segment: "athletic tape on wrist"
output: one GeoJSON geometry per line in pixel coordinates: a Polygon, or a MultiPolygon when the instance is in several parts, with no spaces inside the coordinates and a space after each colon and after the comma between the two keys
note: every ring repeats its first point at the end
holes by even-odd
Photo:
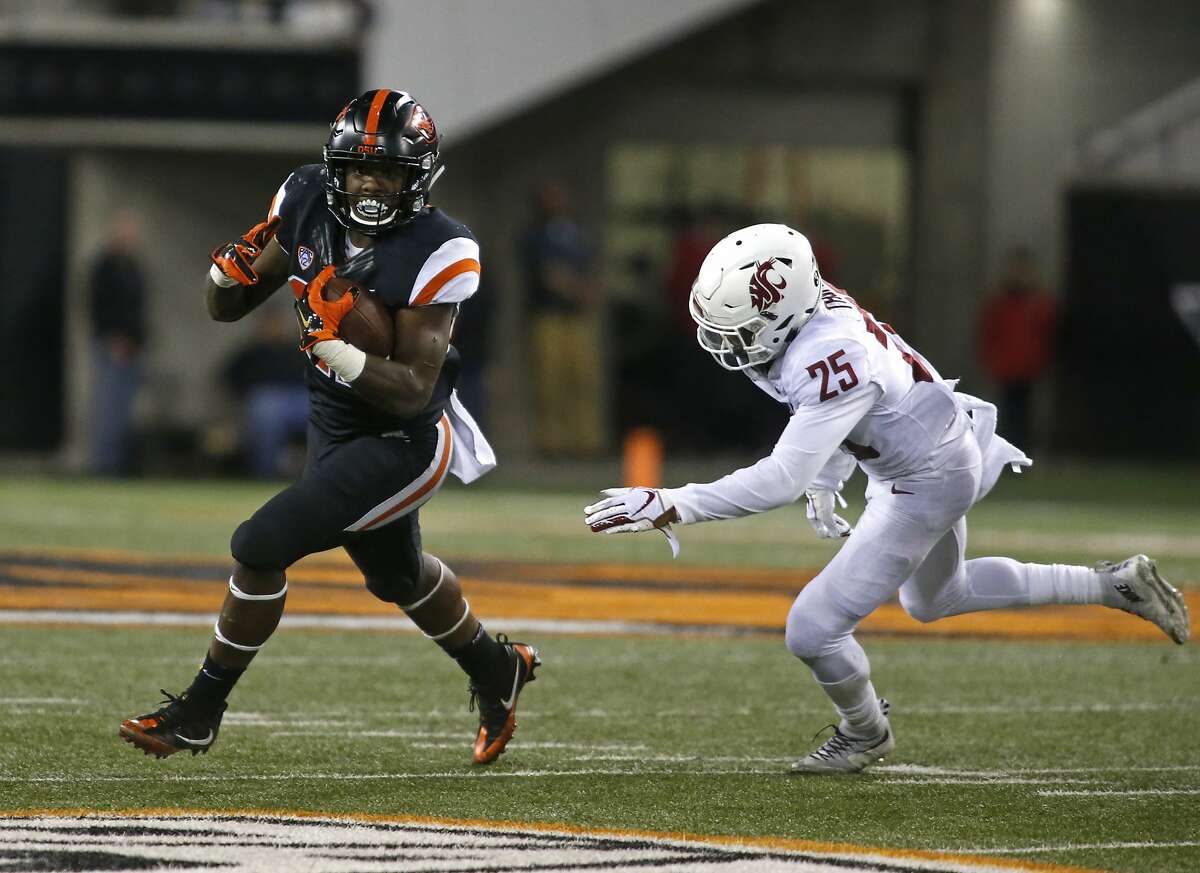
{"type": "Polygon", "coordinates": [[[470,614],[470,608],[469,603],[464,596],[463,600],[464,604],[464,610],[462,615],[458,621],[448,630],[442,633],[435,635],[431,635],[423,632],[428,639],[435,641],[439,641],[451,635],[460,628],[470,614]]]}
{"type": "Polygon", "coordinates": [[[331,370],[348,383],[353,382],[362,372],[365,367],[366,353],[356,347],[342,340],[323,340],[314,344],[313,350],[328,366],[331,370]]]}
{"type": "Polygon", "coordinates": [[[210,267],[209,276],[213,283],[220,287],[228,288],[240,283],[228,276],[214,263],[210,267]]]}
{"type": "Polygon", "coordinates": [[[214,635],[218,642],[243,652],[256,652],[262,648],[265,643],[253,646],[241,645],[228,640],[222,633],[219,626],[220,617],[214,624],[214,635]]]}
{"type": "Polygon", "coordinates": [[[250,594],[245,592],[238,588],[234,582],[234,578],[231,574],[229,581],[229,588],[231,593],[238,599],[250,601],[261,601],[278,599],[284,597],[287,591],[287,582],[285,581],[283,587],[280,591],[269,594],[250,594]]]}
{"type": "Polygon", "coordinates": [[[417,609],[423,605],[433,597],[440,587],[444,579],[446,566],[438,559],[434,560],[438,560],[439,568],[439,575],[437,581],[431,590],[417,601],[411,604],[401,606],[402,611],[408,612],[417,609]]]}

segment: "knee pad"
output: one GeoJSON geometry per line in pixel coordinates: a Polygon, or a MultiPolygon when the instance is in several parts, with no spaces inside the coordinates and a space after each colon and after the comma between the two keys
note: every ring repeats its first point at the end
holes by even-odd
{"type": "Polygon", "coordinates": [[[419,552],[412,555],[390,573],[364,576],[366,588],[374,596],[382,601],[399,605],[407,603],[421,596],[420,592],[422,569],[422,560],[419,552]]]}
{"type": "Polygon", "coordinates": [[[928,623],[936,620],[944,616],[945,612],[938,603],[922,597],[917,593],[901,588],[899,595],[900,605],[909,616],[922,623],[928,623]]]}
{"type": "Polygon", "coordinates": [[[785,643],[790,653],[801,659],[815,658],[825,654],[836,645],[839,635],[836,631],[810,616],[799,616],[789,615],[785,633],[785,643]]]}
{"type": "Polygon", "coordinates": [[[239,525],[232,536],[230,545],[232,557],[238,562],[252,569],[261,570],[284,571],[292,562],[283,545],[288,540],[279,526],[265,519],[255,516],[239,525]]]}

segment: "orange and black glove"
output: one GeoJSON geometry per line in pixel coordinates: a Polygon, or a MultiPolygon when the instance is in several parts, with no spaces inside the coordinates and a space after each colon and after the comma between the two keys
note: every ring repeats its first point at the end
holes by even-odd
{"type": "Polygon", "coordinates": [[[300,349],[307,350],[320,341],[338,339],[338,331],[341,319],[353,308],[355,300],[361,289],[357,284],[345,284],[341,295],[332,300],[326,299],[326,287],[335,277],[357,282],[369,276],[374,266],[374,252],[369,248],[339,266],[327,265],[296,296],[295,307],[301,332],[300,349]]]}
{"type": "Polygon", "coordinates": [[[214,249],[210,257],[216,268],[233,284],[248,286],[257,284],[259,277],[252,264],[276,233],[280,218],[276,216],[267,221],[257,224],[242,236],[214,249]]]}

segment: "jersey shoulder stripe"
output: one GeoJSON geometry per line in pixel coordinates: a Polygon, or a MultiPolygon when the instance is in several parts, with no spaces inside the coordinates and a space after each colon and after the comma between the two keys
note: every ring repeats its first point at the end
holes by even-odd
{"type": "Polygon", "coordinates": [[[437,303],[455,303],[466,299],[474,293],[478,285],[479,269],[479,245],[467,227],[439,210],[431,207],[397,230],[379,236],[375,242],[376,259],[375,290],[390,308],[407,307],[437,303]]]}
{"type": "Polygon", "coordinates": [[[478,288],[480,269],[478,244],[472,239],[457,237],[445,242],[429,256],[416,278],[410,297],[410,307],[438,303],[457,303],[470,298],[478,288]]]}

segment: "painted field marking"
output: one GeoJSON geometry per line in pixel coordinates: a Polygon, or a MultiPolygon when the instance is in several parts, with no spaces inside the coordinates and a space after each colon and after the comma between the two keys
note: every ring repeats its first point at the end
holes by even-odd
{"type": "Polygon", "coordinates": [[[1038,790],[1036,795],[1048,797],[1083,796],[1092,797],[1110,796],[1117,797],[1144,797],[1185,795],[1189,796],[1200,795],[1200,788],[1165,788],[1163,789],[1105,789],[1083,790],[1038,790]]]}
{"type": "Polygon", "coordinates": [[[450,732],[412,731],[387,729],[383,730],[322,730],[300,731],[273,731],[268,735],[272,738],[281,737],[326,737],[333,736],[345,738],[385,738],[430,740],[435,739],[456,739],[460,741],[452,745],[457,748],[462,746],[469,734],[465,731],[450,732]]]}
{"type": "Polygon", "coordinates": [[[721,836],[591,828],[553,823],[494,822],[373,815],[338,815],[269,810],[208,811],[142,810],[101,813],[79,810],[39,810],[0,814],[0,830],[6,845],[31,858],[85,860],[98,853],[113,868],[178,867],[232,871],[303,868],[314,873],[342,873],[382,859],[406,869],[413,861],[430,870],[460,868],[464,862],[489,869],[655,868],[666,871],[794,871],[798,873],[845,873],[942,871],[946,873],[1009,873],[1023,870],[1044,873],[1096,873],[1060,865],[951,852],[876,847],[773,837],[721,836]]]}
{"type": "Polygon", "coordinates": [[[1075,713],[1084,714],[1118,712],[1147,712],[1189,710],[1200,710],[1200,700],[1174,701],[1134,702],[1121,703],[1038,704],[959,706],[905,706],[903,715],[931,716],[954,715],[1050,713],[1075,713]]]}
{"type": "MultiPolygon", "coordinates": [[[[448,771],[372,773],[322,772],[265,774],[186,774],[79,776],[0,776],[0,783],[54,783],[74,781],[113,782],[133,782],[161,780],[178,782],[219,780],[268,781],[328,780],[332,781],[437,779],[526,778],[591,775],[608,776],[767,775],[796,778],[780,766],[764,769],[761,765],[779,765],[792,761],[793,757],[632,755],[611,760],[634,764],[655,763],[703,764],[711,762],[721,765],[749,764],[754,766],[687,767],[646,769],[642,768],[598,767],[472,771],[460,770],[448,771]]],[[[1087,779],[1035,778],[1039,774],[1051,775],[1067,772],[1080,775],[1115,772],[1157,772],[1173,768],[1102,768],[1059,770],[974,771],[939,768],[918,768],[911,765],[878,766],[863,777],[862,787],[903,787],[947,784],[984,787],[1008,784],[1061,784],[1104,785],[1104,780],[1087,779]]],[[[1092,790],[1038,790],[1036,794],[1046,796],[1200,794],[1200,788],[1162,789],[1118,789],[1099,788],[1092,790]]],[[[522,749],[580,747],[585,744],[521,743],[522,749]]],[[[463,741],[449,743],[412,743],[413,746],[459,749],[463,741]]],[[[639,745],[608,744],[599,746],[621,752],[647,748],[639,745]]],[[[601,756],[584,755],[570,760],[607,760],[601,756]]]]}
{"type": "Polygon", "coordinates": [[[971,854],[993,855],[1006,854],[1030,854],[1044,852],[1059,852],[1087,850],[1143,849],[1148,848],[1179,848],[1200,847],[1200,841],[1186,841],[1142,841],[1095,843],[1071,843],[1053,846],[1029,846],[1013,848],[974,848],[957,850],[948,848],[947,851],[961,851],[971,854]]]}

